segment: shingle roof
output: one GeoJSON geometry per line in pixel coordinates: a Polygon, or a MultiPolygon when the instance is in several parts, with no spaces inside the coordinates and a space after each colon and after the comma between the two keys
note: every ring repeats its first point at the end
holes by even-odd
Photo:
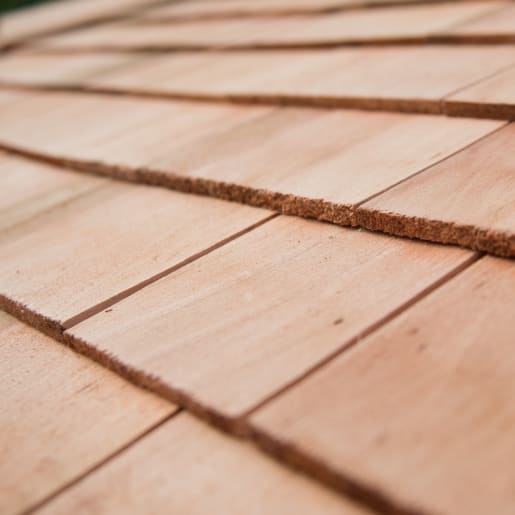
{"type": "Polygon", "coordinates": [[[515,505],[514,440],[515,365],[510,347],[515,341],[515,187],[514,132],[515,8],[511,1],[316,0],[290,1],[221,0],[82,2],[58,2],[6,16],[0,66],[0,370],[6,386],[0,393],[4,449],[0,466],[0,513],[225,513],[511,514],[515,505]]]}

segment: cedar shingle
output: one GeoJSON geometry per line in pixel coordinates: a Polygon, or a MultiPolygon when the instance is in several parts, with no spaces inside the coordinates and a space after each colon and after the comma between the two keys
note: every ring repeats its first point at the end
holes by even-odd
{"type": "Polygon", "coordinates": [[[419,243],[287,217],[279,217],[269,222],[114,305],[108,313],[101,313],[66,331],[73,345],[77,340],[85,352],[106,354],[111,361],[131,370],[131,377],[186,405],[201,415],[233,430],[239,430],[239,417],[277,391],[352,342],[447,274],[460,267],[471,258],[472,253],[459,249],[419,243]]]}
{"type": "Polygon", "coordinates": [[[253,416],[254,427],[271,451],[299,462],[313,473],[347,488],[348,481],[380,493],[412,513],[511,514],[515,503],[514,445],[513,430],[515,423],[515,374],[513,321],[514,317],[515,262],[487,257],[482,259],[419,302],[345,354],[337,358],[253,416]]]}
{"type": "Polygon", "coordinates": [[[0,393],[2,458],[0,462],[0,512],[5,515],[24,512],[119,450],[173,412],[175,407],[145,392],[139,390],[103,368],[76,354],[0,311],[0,371],[2,386],[0,393]]]}

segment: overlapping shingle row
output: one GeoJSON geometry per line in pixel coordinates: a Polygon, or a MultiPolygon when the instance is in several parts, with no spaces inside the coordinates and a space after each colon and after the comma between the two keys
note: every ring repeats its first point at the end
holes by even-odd
{"type": "MultiPolygon", "coordinates": [[[[513,486],[514,363],[512,357],[515,281],[515,173],[510,79],[514,64],[510,2],[379,2],[307,1],[297,5],[241,2],[191,0],[136,14],[132,19],[28,41],[30,47],[0,55],[0,306],[7,312],[0,316],[0,366],[8,386],[1,395],[7,447],[0,468],[1,513],[284,513],[510,514],[515,501],[513,486]],[[147,38],[181,46],[246,45],[257,38],[274,48],[298,40],[326,43],[337,35],[340,44],[358,36],[366,46],[386,37],[409,46],[308,50],[148,54],[147,38]],[[445,30],[464,46],[411,46],[445,30]],[[103,52],[109,38],[122,52],[103,52]],[[93,53],[74,53],[80,45],[97,47],[93,53]],[[470,46],[479,35],[491,45],[470,46]],[[85,356],[79,356],[60,346],[62,342],[85,356]]],[[[90,5],[85,20],[102,17],[90,5]]]]}

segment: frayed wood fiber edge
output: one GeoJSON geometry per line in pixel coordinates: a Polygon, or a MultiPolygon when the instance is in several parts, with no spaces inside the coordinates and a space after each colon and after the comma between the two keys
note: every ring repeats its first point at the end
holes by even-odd
{"type": "Polygon", "coordinates": [[[321,199],[314,199],[231,183],[143,168],[133,168],[52,156],[0,143],[0,149],[12,154],[75,170],[84,173],[134,183],[162,187],[181,192],[206,196],[271,210],[283,214],[332,223],[337,225],[364,229],[400,237],[448,245],[453,245],[506,258],[515,258],[515,233],[492,230],[471,225],[409,216],[398,213],[377,210],[364,207],[360,205],[341,204],[321,199]]]}

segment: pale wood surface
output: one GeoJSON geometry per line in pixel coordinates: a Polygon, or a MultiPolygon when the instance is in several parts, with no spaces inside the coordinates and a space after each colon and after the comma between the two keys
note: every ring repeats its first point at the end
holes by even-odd
{"type": "Polygon", "coordinates": [[[267,116],[231,131],[221,131],[179,149],[173,148],[158,159],[149,163],[149,167],[158,170],[179,170],[191,176],[235,183],[313,199],[321,199],[340,204],[352,204],[357,203],[449,155],[499,126],[498,122],[485,121],[482,125],[473,120],[461,119],[450,120],[438,117],[337,110],[328,112],[305,109],[278,109],[267,116]],[[199,156],[198,148],[202,148],[205,153],[199,156]]]}
{"type": "Polygon", "coordinates": [[[90,95],[23,93],[27,102],[0,109],[0,141],[21,148],[55,156],[128,167],[132,169],[143,167],[150,170],[221,182],[229,182],[254,189],[261,188],[281,193],[345,204],[358,203],[446,157],[501,126],[502,122],[388,113],[372,113],[356,111],[217,105],[160,100],[134,99],[90,95]],[[25,112],[41,112],[36,122],[29,127],[22,121],[25,112]]]}
{"type": "Polygon", "coordinates": [[[224,417],[237,417],[345,345],[379,320],[383,318],[469,258],[471,253],[457,248],[433,246],[289,217],[278,217],[169,276],[143,289],[112,307],[109,313],[102,313],[83,322],[66,332],[96,349],[107,352],[112,359],[159,379],[172,389],[172,393],[186,395],[185,402],[194,409],[224,417]]]}
{"type": "MultiPolygon", "coordinates": [[[[447,98],[446,102],[447,108],[458,115],[466,108],[467,112],[475,112],[483,115],[486,117],[495,116],[513,120],[515,117],[515,66],[508,69],[491,77],[481,81],[471,87],[465,88],[447,98]]],[[[512,51],[515,56],[515,49],[512,51]]]]}
{"type": "Polygon", "coordinates": [[[299,0],[257,0],[218,0],[214,2],[210,0],[196,0],[176,3],[146,10],[141,14],[139,18],[155,21],[181,21],[205,18],[207,19],[252,16],[273,16],[295,14],[310,14],[320,12],[333,12],[340,10],[386,6],[392,6],[400,4],[411,4],[424,3],[425,0],[299,0]]]}
{"type": "MultiPolygon", "coordinates": [[[[447,246],[436,246],[282,216],[272,219],[270,211],[150,187],[122,184],[0,154],[0,305],[126,377],[232,433],[253,437],[276,457],[384,512],[388,506],[411,513],[510,514],[515,506],[513,372],[515,264],[447,246]]],[[[508,1],[455,2],[356,9],[356,2],[380,3],[384,0],[187,1],[142,13],[154,0],[74,0],[7,16],[0,35],[0,46],[69,26],[133,11],[134,18],[33,40],[33,46],[0,55],[0,81],[18,84],[0,90],[0,143],[88,171],[237,201],[274,210],[515,256],[515,177],[512,164],[514,127],[498,121],[342,110],[348,107],[513,119],[514,46],[471,44],[515,39],[515,7],[508,1]],[[29,85],[111,88],[130,94],[26,92],[29,85]],[[227,47],[268,47],[236,52],[188,52],[183,49],[227,47]],[[245,105],[195,101],[187,96],[250,102],[245,105]],[[287,50],[288,46],[340,46],[347,48],[287,50]],[[284,107],[291,100],[330,109],[284,107]],[[129,50],[180,49],[163,55],[129,50]],[[141,99],[145,93],[182,98],[141,99]],[[186,21],[187,16],[220,20],[186,21]],[[456,39],[468,45],[441,44],[456,39]]],[[[0,394],[0,513],[20,513],[63,490],[41,513],[313,513],[365,514],[342,497],[270,460],[250,445],[223,435],[185,413],[148,432],[177,409],[0,312],[0,374],[6,383],[0,394]]]]}
{"type": "Polygon", "coordinates": [[[416,38],[422,40],[470,19],[493,11],[508,4],[502,1],[462,2],[445,4],[402,6],[307,16],[295,16],[267,19],[265,24],[261,18],[217,20],[207,20],[169,26],[159,23],[155,24],[131,22],[112,23],[38,40],[37,46],[60,48],[113,48],[162,47],[166,48],[252,46],[304,45],[393,40],[416,38]]]}
{"type": "MultiPolygon", "coordinates": [[[[386,107],[401,109],[404,102],[411,101],[414,108],[438,110],[440,101],[443,97],[502,70],[515,62],[515,50],[510,46],[452,46],[440,45],[416,47],[365,48],[322,50],[260,52],[252,51],[232,53],[184,53],[148,58],[87,80],[89,85],[119,89],[123,91],[137,91],[189,95],[211,95],[218,99],[232,94],[253,98],[298,98],[313,102],[324,98],[332,100],[332,105],[338,105],[338,99],[365,99],[376,100],[386,107]],[[424,106],[428,101],[432,101],[432,108],[424,106]]],[[[68,60],[70,56],[41,56],[42,62],[68,60]]],[[[0,80],[10,73],[0,69],[0,80]]],[[[10,76],[17,80],[16,69],[10,76]]],[[[350,101],[343,105],[353,105],[350,101]]]]}
{"type": "Polygon", "coordinates": [[[386,212],[402,213],[405,218],[415,217],[433,220],[439,220],[453,224],[466,224],[493,231],[507,231],[511,236],[512,242],[515,246],[515,168],[513,160],[515,125],[510,124],[439,164],[395,187],[363,205],[364,209],[386,212]]]}
{"type": "Polygon", "coordinates": [[[322,466],[333,470],[340,479],[347,477],[389,497],[404,506],[424,513],[511,514],[515,503],[515,448],[513,434],[515,423],[515,374],[513,321],[514,317],[515,262],[486,257],[482,259],[378,331],[255,414],[253,421],[256,430],[263,432],[280,448],[294,449],[308,456],[314,473],[322,466]]]}
{"type": "Polygon", "coordinates": [[[469,20],[459,24],[447,32],[454,35],[473,36],[477,35],[480,36],[491,35],[504,36],[502,35],[512,36],[515,32],[515,7],[512,2],[505,2],[504,6],[494,9],[490,12],[486,12],[481,16],[473,17],[469,20]]]}
{"type": "Polygon", "coordinates": [[[124,14],[128,9],[132,9],[153,3],[149,0],[90,0],[86,1],[80,0],[62,0],[18,10],[2,15],[0,37],[0,46],[18,42],[30,37],[82,23],[94,21],[117,14],[124,14]]]}
{"type": "Polygon", "coordinates": [[[163,189],[117,183],[112,183],[45,213],[0,235],[0,293],[55,321],[66,325],[67,320],[88,311],[101,303],[182,262],[268,216],[267,211],[202,197],[180,194],[163,189]]]}
{"type": "Polygon", "coordinates": [[[317,514],[364,515],[370,512],[357,506],[265,457],[249,445],[226,436],[185,414],[179,414],[116,458],[67,491],[44,509],[38,511],[39,515],[76,513],[102,515],[114,514],[169,513],[173,514],[204,515],[208,513],[240,515],[244,513],[251,515],[271,514],[292,515],[317,514]]]}
{"type": "Polygon", "coordinates": [[[1,412],[0,463],[0,512],[5,515],[23,512],[105,459],[174,411],[174,406],[134,387],[108,371],[5,314],[0,311],[0,374],[3,380],[0,395],[1,412]]]}
{"type": "Polygon", "coordinates": [[[282,0],[278,2],[274,0],[218,0],[214,2],[210,0],[196,0],[176,3],[146,10],[141,14],[140,19],[159,20],[181,20],[205,17],[205,18],[238,16],[283,15],[295,13],[313,13],[350,8],[366,7],[399,3],[423,3],[425,0],[395,0],[391,2],[387,0],[282,0]]]}
{"type": "MultiPolygon", "coordinates": [[[[515,63],[515,51],[511,45],[473,45],[467,46],[429,45],[417,47],[355,48],[299,51],[295,50],[253,51],[211,53],[185,52],[160,56],[94,52],[75,55],[51,54],[33,51],[8,54],[0,59],[0,83],[39,86],[57,86],[98,88],[129,93],[193,97],[197,96],[219,100],[245,99],[250,102],[261,100],[274,104],[289,103],[325,106],[442,113],[441,99],[451,96],[446,103],[466,100],[470,105],[461,115],[476,116],[475,103],[484,104],[486,110],[491,105],[513,106],[515,102],[511,95],[511,75],[501,73],[515,63]]],[[[503,118],[511,118],[508,111],[503,118]]]]}
{"type": "Polygon", "coordinates": [[[107,72],[138,60],[136,56],[104,53],[87,54],[71,56],[55,55],[42,55],[31,52],[20,52],[16,53],[8,53],[0,58],[0,82],[24,85],[70,85],[77,86],[83,84],[86,80],[98,75],[103,75],[107,72]]]}
{"type": "Polygon", "coordinates": [[[97,178],[80,175],[72,171],[0,153],[0,212],[0,230],[4,230],[42,213],[47,210],[90,191],[106,183],[104,179],[97,178]]]}
{"type": "Polygon", "coordinates": [[[0,115],[0,138],[6,143],[11,143],[23,148],[59,157],[67,156],[92,162],[96,160],[134,167],[143,166],[175,146],[180,146],[194,139],[199,139],[212,132],[220,131],[251,120],[269,112],[270,108],[257,106],[242,107],[185,102],[175,102],[115,97],[86,94],[18,92],[13,93],[16,102],[2,104],[0,115]],[[28,125],[25,118],[33,114],[32,124],[28,125]]]}

